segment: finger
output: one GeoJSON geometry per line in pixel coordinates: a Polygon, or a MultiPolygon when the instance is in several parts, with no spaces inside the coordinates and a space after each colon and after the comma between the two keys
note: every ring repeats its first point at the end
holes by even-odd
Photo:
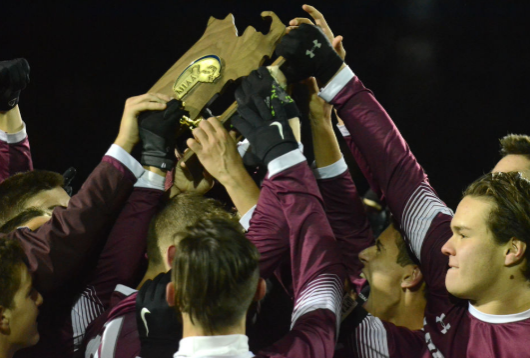
{"type": "Polygon", "coordinates": [[[289,23],[290,26],[299,26],[304,23],[306,24],[313,25],[314,27],[315,23],[314,22],[307,18],[296,18],[292,20],[289,23]]]}
{"type": "Polygon", "coordinates": [[[288,34],[293,30],[298,29],[298,26],[289,26],[287,27],[286,28],[286,32],[284,33],[288,34]]]}
{"type": "Polygon", "coordinates": [[[322,13],[318,11],[315,7],[308,5],[303,5],[302,7],[304,11],[308,13],[314,20],[317,26],[324,26],[328,28],[329,30],[329,27],[322,13]]]}
{"type": "Polygon", "coordinates": [[[127,104],[128,103],[132,105],[144,102],[154,102],[163,103],[168,102],[159,98],[159,97],[152,93],[147,93],[139,96],[133,97],[132,97],[127,100],[127,104]]]}
{"type": "Polygon", "coordinates": [[[151,102],[141,102],[136,104],[131,108],[137,113],[149,110],[162,110],[166,108],[166,104],[165,103],[151,102]]]}
{"type": "Polygon", "coordinates": [[[228,132],[230,133],[229,134],[232,139],[236,142],[237,142],[237,139],[239,135],[236,131],[232,130],[228,132]]]}
{"type": "Polygon", "coordinates": [[[155,93],[154,95],[160,99],[161,100],[167,102],[171,101],[173,98],[172,96],[160,93],[155,93]]]}
{"type": "Polygon", "coordinates": [[[338,35],[340,36],[335,37],[332,42],[332,46],[342,59],[345,59],[346,52],[343,45],[343,36],[342,36],[338,35]]]}
{"type": "Polygon", "coordinates": [[[202,129],[208,138],[214,137],[216,135],[216,131],[212,124],[210,123],[206,120],[202,120],[199,124],[199,128],[202,129]]]}
{"type": "Polygon", "coordinates": [[[208,142],[208,137],[204,130],[203,130],[200,128],[195,128],[192,132],[192,134],[197,141],[203,145],[208,142]]]}
{"type": "Polygon", "coordinates": [[[212,117],[207,120],[207,122],[213,127],[216,132],[227,132],[222,123],[215,117],[212,117]]]}
{"type": "MultiPolygon", "coordinates": [[[[201,144],[194,139],[193,138],[189,138],[186,142],[188,147],[191,150],[195,153],[198,154],[202,152],[202,148],[201,144]]],[[[182,168],[182,163],[181,166],[182,168]]]]}
{"type": "Polygon", "coordinates": [[[304,84],[308,87],[309,93],[311,95],[320,93],[317,82],[315,78],[316,77],[311,77],[307,79],[304,84]]]}

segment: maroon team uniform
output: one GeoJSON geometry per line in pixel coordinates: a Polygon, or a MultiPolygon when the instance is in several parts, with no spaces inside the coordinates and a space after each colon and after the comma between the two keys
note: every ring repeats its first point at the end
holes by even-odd
{"type": "Polygon", "coordinates": [[[16,133],[7,133],[0,130],[0,182],[17,173],[29,171],[33,170],[33,166],[28,137],[27,138],[25,123],[22,130],[16,133]]]}
{"type": "Polygon", "coordinates": [[[452,235],[450,225],[453,213],[439,198],[430,184],[426,175],[391,119],[372,94],[352,72],[347,66],[321,92],[321,97],[334,105],[349,132],[356,149],[352,151],[368,179],[376,182],[395,218],[400,224],[400,228],[420,264],[429,290],[422,334],[424,348],[418,343],[417,334],[381,321],[369,315],[364,318],[355,330],[357,357],[423,357],[426,349],[431,357],[438,358],[501,358],[522,357],[527,355],[528,336],[530,332],[530,311],[509,315],[488,315],[477,311],[467,301],[452,299],[445,287],[445,277],[448,265],[448,257],[442,254],[441,248],[452,235]]]}

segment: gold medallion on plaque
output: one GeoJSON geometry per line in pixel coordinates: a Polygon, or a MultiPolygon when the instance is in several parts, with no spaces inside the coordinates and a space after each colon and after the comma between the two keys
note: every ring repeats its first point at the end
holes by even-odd
{"type": "Polygon", "coordinates": [[[196,60],[189,65],[176,80],[173,86],[173,90],[176,94],[176,98],[180,100],[186,96],[198,83],[214,83],[221,75],[221,68],[222,70],[221,60],[218,56],[212,55],[207,55],[196,60]]]}

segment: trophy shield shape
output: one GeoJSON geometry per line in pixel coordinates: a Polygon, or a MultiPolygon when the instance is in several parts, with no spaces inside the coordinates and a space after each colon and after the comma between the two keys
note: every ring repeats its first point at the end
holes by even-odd
{"type": "MultiPolygon", "coordinates": [[[[271,58],[277,45],[285,33],[286,28],[274,12],[266,11],[261,13],[261,18],[270,20],[270,29],[266,35],[249,26],[239,37],[232,13],[222,20],[210,17],[205,31],[201,38],[156,82],[149,92],[167,94],[183,102],[183,106],[189,113],[189,117],[183,117],[180,122],[180,127],[176,135],[180,136],[196,127],[202,119],[201,114],[206,105],[215,97],[223,92],[227,85],[241,77],[246,76],[263,64],[266,58],[271,58]]],[[[183,159],[195,178],[202,170],[194,153],[189,150],[185,154],[183,159]]],[[[235,102],[218,118],[223,123],[231,117],[238,109],[235,102]]],[[[282,62],[281,57],[273,65],[282,62]]]]}

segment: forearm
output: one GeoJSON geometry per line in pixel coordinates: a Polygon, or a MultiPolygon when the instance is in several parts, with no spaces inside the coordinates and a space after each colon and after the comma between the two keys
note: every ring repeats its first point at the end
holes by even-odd
{"type": "Polygon", "coordinates": [[[336,137],[332,127],[331,122],[319,121],[315,121],[311,120],[312,135],[316,168],[320,168],[325,167],[337,162],[343,157],[336,137]]]}
{"type": "MultiPolygon", "coordinates": [[[[379,185],[396,219],[400,220],[405,205],[412,194],[421,183],[426,181],[427,177],[397,128],[389,116],[373,95],[352,72],[347,69],[342,73],[348,74],[348,70],[352,77],[345,83],[338,85],[331,101],[348,129],[357,148],[369,167],[374,179],[379,185]]],[[[325,98],[328,94],[325,88],[320,95],[327,100],[331,98],[325,98]]],[[[336,78],[339,83],[340,78],[336,78]]]]}
{"type": "Polygon", "coordinates": [[[0,112],[0,130],[10,134],[10,133],[14,133],[18,132],[23,129],[23,124],[20,112],[18,105],[8,111],[4,112],[0,112]]]}
{"type": "Polygon", "coordinates": [[[244,168],[242,168],[231,175],[230,179],[225,179],[223,183],[222,183],[230,197],[238,212],[243,215],[258,203],[260,192],[259,188],[244,168]]]}

